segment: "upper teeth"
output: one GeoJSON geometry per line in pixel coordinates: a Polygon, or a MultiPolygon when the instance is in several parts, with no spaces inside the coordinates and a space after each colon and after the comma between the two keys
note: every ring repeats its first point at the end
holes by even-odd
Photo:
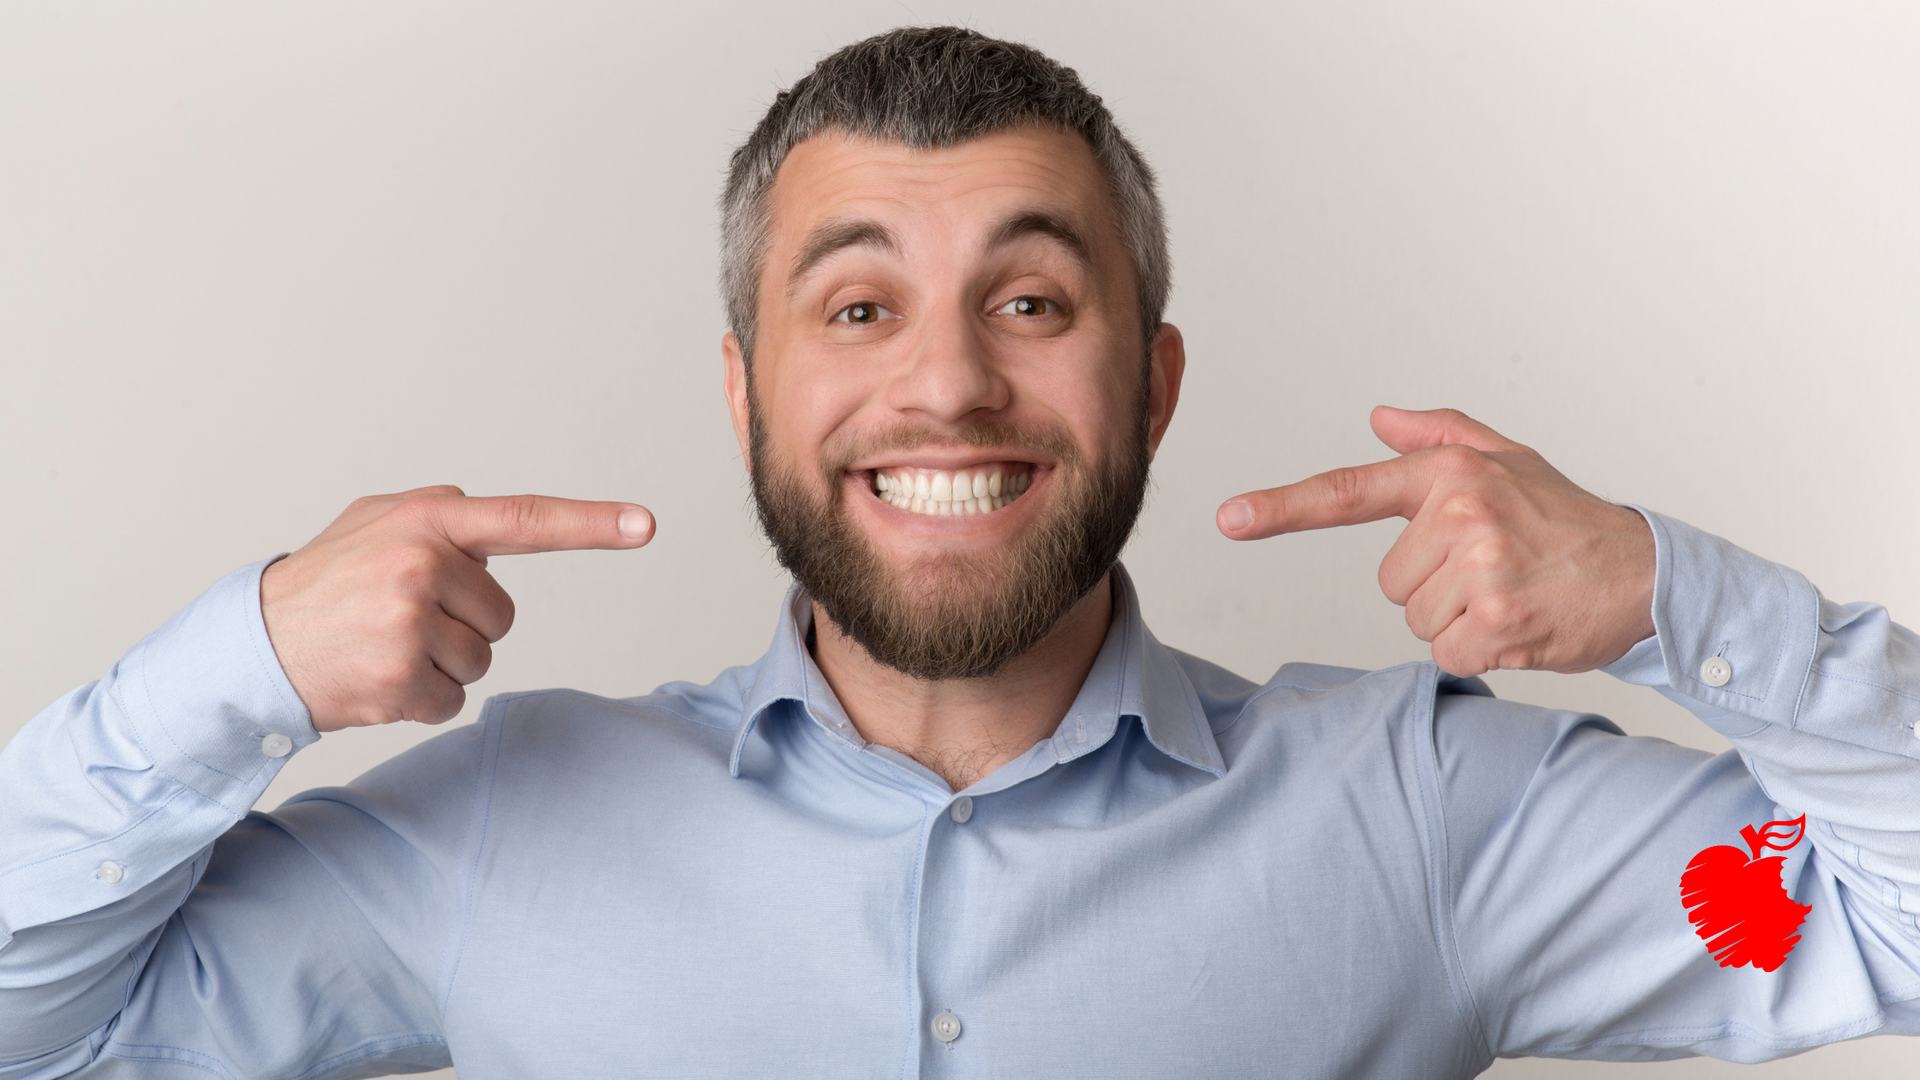
{"type": "Polygon", "coordinates": [[[903,468],[875,472],[875,492],[882,499],[901,509],[920,514],[944,516],[990,513],[1009,504],[1029,487],[1031,472],[1010,470],[997,466],[950,471],[903,468]]]}

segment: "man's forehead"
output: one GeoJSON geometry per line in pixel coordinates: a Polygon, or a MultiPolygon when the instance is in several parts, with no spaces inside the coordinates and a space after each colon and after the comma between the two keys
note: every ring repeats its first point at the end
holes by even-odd
{"type": "Polygon", "coordinates": [[[831,219],[872,218],[907,222],[918,216],[936,215],[949,219],[978,218],[981,229],[996,228],[1010,207],[1040,209],[1089,226],[1104,216],[1108,197],[1104,179],[1090,148],[1078,135],[1052,128],[1032,127],[998,132],[948,147],[916,148],[897,141],[869,139],[836,131],[817,135],[797,145],[782,162],[773,187],[771,205],[776,243],[796,244],[821,223],[831,219]]]}

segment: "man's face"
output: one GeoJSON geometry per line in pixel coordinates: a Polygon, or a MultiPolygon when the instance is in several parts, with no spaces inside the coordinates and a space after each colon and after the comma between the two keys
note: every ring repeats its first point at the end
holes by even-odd
{"type": "Polygon", "coordinates": [[[781,560],[834,621],[881,662],[923,679],[984,675],[1037,642],[1106,573],[1139,512],[1148,462],[1171,414],[1184,361],[1177,332],[1164,326],[1149,348],[1142,337],[1132,268],[1117,231],[1105,182],[1086,142],[1062,131],[1020,129],[935,151],[827,134],[798,145],[782,164],[773,191],[751,379],[731,334],[726,341],[728,398],[763,520],[781,560]]]}

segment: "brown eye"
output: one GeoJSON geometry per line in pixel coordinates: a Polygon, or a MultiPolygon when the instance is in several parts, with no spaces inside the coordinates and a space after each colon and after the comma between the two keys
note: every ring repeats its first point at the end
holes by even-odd
{"type": "Polygon", "coordinates": [[[882,320],[890,314],[883,306],[870,303],[857,303],[841,310],[835,316],[835,320],[852,324],[869,325],[882,320]]]}
{"type": "Polygon", "coordinates": [[[998,313],[1032,317],[1053,313],[1054,307],[1050,301],[1035,297],[1019,297],[1000,308],[998,313]]]}

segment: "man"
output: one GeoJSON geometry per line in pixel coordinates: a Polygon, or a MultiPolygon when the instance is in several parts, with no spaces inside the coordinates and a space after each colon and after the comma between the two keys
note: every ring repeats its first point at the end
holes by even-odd
{"type": "Polygon", "coordinates": [[[796,580],[766,656],[703,687],[676,683],[624,702],[558,691],[494,699],[476,723],[273,813],[242,816],[291,753],[344,726],[453,717],[513,616],[484,563],[495,553],[644,545],[654,525],[642,507],[425,489],[359,501],[298,553],[233,573],[116,665],[36,718],[0,755],[0,1076],[358,1076],[458,1064],[464,1077],[765,1074],[1468,1076],[1504,1053],[1648,1060],[1697,1052],[1753,1061],[1872,1031],[1920,1032],[1920,642],[1874,607],[1829,604],[1801,577],[1674,521],[1588,496],[1529,451],[1458,414],[1376,410],[1373,426],[1399,458],[1227,501],[1219,527],[1242,540],[1397,515],[1411,519],[1380,575],[1437,662],[1371,673],[1289,665],[1260,687],[1153,640],[1118,558],[1178,401],[1185,359],[1178,331],[1160,320],[1169,284],[1160,211],[1145,164],[1073,73],[1022,47],[948,29],[897,31],[842,50],[779,98],[734,160],[724,201],[725,389],[765,530],[796,580]],[[1718,758],[1620,734],[1603,720],[1497,702],[1470,676],[1495,668],[1600,668],[1684,703],[1739,748],[1718,758]]]}

